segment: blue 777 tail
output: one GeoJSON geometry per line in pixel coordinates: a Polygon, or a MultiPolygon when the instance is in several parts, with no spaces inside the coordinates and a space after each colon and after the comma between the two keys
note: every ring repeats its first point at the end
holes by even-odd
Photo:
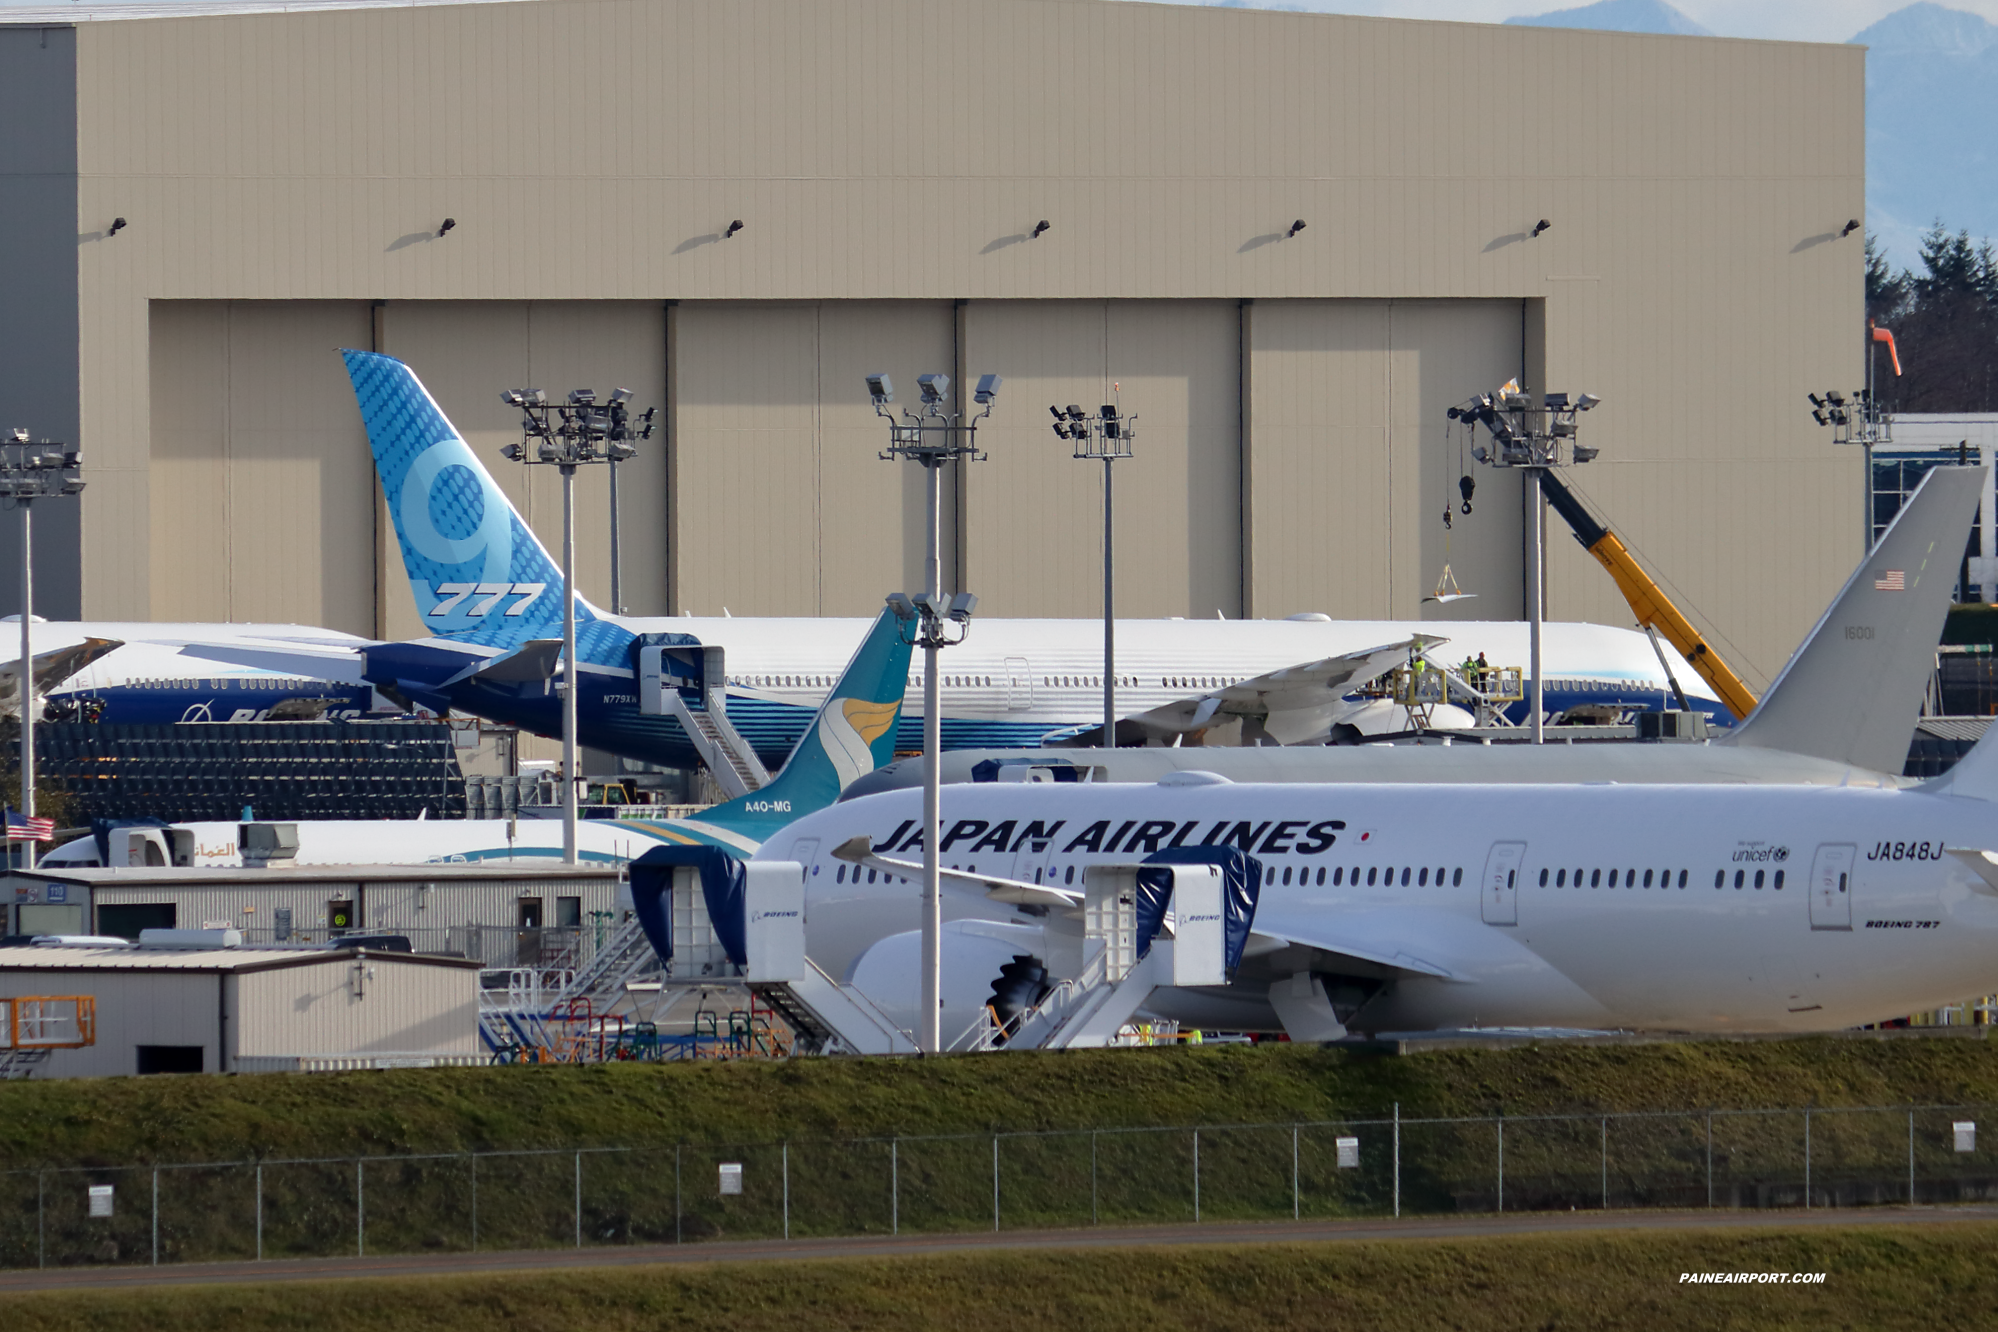
{"type": "MultiPolygon", "coordinates": [[[[562,578],[558,567],[410,368],[393,357],[348,349],[342,353],[360,407],[418,611],[433,637],[506,652],[528,641],[560,636],[562,578]]],[[[586,663],[627,668],[631,635],[578,596],[578,657],[586,663]]]]}

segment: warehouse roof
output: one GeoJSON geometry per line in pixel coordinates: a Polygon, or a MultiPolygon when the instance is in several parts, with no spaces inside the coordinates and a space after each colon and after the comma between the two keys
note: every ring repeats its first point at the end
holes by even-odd
{"type": "Polygon", "coordinates": [[[33,946],[0,948],[0,973],[30,971],[178,971],[220,973],[242,973],[321,964],[365,957],[368,961],[475,969],[482,964],[472,960],[431,955],[361,949],[293,948],[168,949],[33,946]]]}
{"type": "Polygon", "coordinates": [[[134,887],[156,885],[165,887],[254,886],[284,887],[300,883],[337,881],[450,883],[456,881],[520,880],[530,882],[618,879],[623,873],[622,865],[524,865],[503,861],[432,864],[315,864],[260,868],[222,867],[75,867],[55,866],[12,871],[9,878],[34,882],[50,881],[90,886],[134,887]]]}

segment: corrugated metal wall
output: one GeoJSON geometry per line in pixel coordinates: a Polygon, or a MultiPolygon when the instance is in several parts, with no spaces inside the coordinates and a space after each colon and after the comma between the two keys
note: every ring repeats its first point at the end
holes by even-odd
{"type": "MultiPolygon", "coordinates": [[[[1024,380],[997,419],[1022,432],[1044,404],[1021,397],[1106,373],[1084,306],[1121,334],[1113,302],[1199,302],[1129,329],[1133,357],[1188,370],[1133,409],[1163,422],[1183,391],[1194,441],[1235,390],[1216,371],[1235,302],[1468,300],[1529,305],[1552,386],[1606,397],[1590,426],[1606,452],[1583,486],[1756,680],[1770,676],[1858,555],[1858,463],[1832,454],[1795,405],[1804,389],[1859,379],[1860,239],[1835,234],[1863,209],[1863,52],[1857,49],[1065,0],[762,0],[722,7],[675,0],[525,3],[92,23],[77,34],[82,415],[94,472],[84,503],[86,613],[145,616],[161,604],[151,558],[212,559],[193,537],[153,533],[150,300],[389,301],[385,340],[478,402],[526,371],[535,318],[416,302],[634,302],[634,340],[574,329],[569,374],[597,377],[622,353],[664,375],[662,302],[776,302],[790,313],[676,309],[690,345],[674,387],[688,439],[731,442],[689,457],[666,548],[627,557],[658,583],[627,598],[634,610],[857,611],[910,577],[910,483],[872,479],[865,405],[840,386],[878,354],[938,355],[1024,380]],[[881,493],[899,497],[901,530],[855,536],[881,493]],[[769,384],[766,413],[737,411],[747,381],[769,384]],[[1006,332],[1005,302],[1050,304],[1006,332]],[[908,302],[880,319],[831,301],[908,302]],[[980,359],[1017,346],[1022,369],[980,359]]],[[[1399,445],[1400,411],[1326,396],[1385,378],[1387,311],[1353,306],[1351,328],[1257,307],[1248,319],[1302,358],[1232,368],[1250,385],[1246,568],[1228,566],[1230,515],[1183,510],[1177,480],[1146,496],[1187,531],[1129,590],[1133,613],[1249,612],[1397,613],[1433,576],[1422,462],[1399,445]]],[[[1061,571],[1091,559],[1090,495],[1075,463],[1039,455],[961,478],[964,572],[995,613],[1089,613],[1094,599],[1061,571]],[[980,559],[1022,523],[1030,536],[1016,563],[980,559]]],[[[1555,615],[1624,622],[1622,601],[1591,561],[1557,541],[1550,581],[1555,615]]],[[[1441,337],[1436,383],[1483,379],[1494,356],[1476,320],[1441,337]]],[[[347,615],[316,576],[282,574],[256,596],[347,615]]],[[[1220,450],[1189,445],[1186,494],[1225,490],[1220,450]]],[[[496,445],[510,422],[472,421],[496,445]]]]}
{"type": "Polygon", "coordinates": [[[591,912],[613,911],[618,890],[615,874],[597,878],[513,880],[440,880],[426,893],[421,882],[317,879],[301,883],[275,883],[265,886],[241,882],[216,887],[159,885],[129,888],[96,887],[92,891],[93,904],[173,903],[180,928],[198,928],[211,921],[227,922],[229,927],[267,931],[277,908],[290,909],[295,930],[316,932],[327,929],[327,903],[338,900],[355,903],[358,917],[353,928],[369,932],[429,931],[464,925],[512,927],[518,923],[517,904],[529,897],[544,902],[543,925],[555,926],[557,898],[578,897],[585,922],[591,912]]]}
{"type": "Polygon", "coordinates": [[[369,958],[362,961],[245,973],[231,978],[231,1008],[235,1018],[234,1055],[342,1054],[351,1052],[472,1053],[477,1050],[478,970],[369,958]]]}
{"type": "Polygon", "coordinates": [[[201,1046],[204,1072],[220,1071],[219,1054],[223,1038],[221,977],[216,973],[174,972],[65,971],[61,970],[0,971],[0,996],[37,995],[92,995],[96,1001],[97,1030],[94,1046],[53,1051],[36,1077],[130,1076],[137,1073],[137,1046],[201,1046]]]}

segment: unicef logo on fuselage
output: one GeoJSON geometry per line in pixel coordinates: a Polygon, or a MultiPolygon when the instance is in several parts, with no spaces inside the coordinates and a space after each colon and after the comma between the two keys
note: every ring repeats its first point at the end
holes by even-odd
{"type": "Polygon", "coordinates": [[[443,439],[422,452],[411,464],[404,478],[397,509],[403,539],[415,556],[433,566],[415,581],[435,587],[439,582],[459,578],[489,583],[508,577],[514,551],[510,508],[484,475],[466,444],[456,437],[443,439]]]}

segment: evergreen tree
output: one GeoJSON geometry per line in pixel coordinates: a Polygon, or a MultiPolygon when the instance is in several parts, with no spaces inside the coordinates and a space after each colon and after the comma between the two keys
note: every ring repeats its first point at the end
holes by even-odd
{"type": "Polygon", "coordinates": [[[1905,374],[1898,379],[1884,369],[1877,385],[1883,401],[1894,410],[1906,412],[1998,412],[1998,258],[1989,239],[1974,243],[1966,229],[1951,233],[1939,218],[1920,241],[1920,269],[1893,274],[1870,237],[1866,249],[1866,304],[1869,318],[1894,332],[1905,374]]]}

